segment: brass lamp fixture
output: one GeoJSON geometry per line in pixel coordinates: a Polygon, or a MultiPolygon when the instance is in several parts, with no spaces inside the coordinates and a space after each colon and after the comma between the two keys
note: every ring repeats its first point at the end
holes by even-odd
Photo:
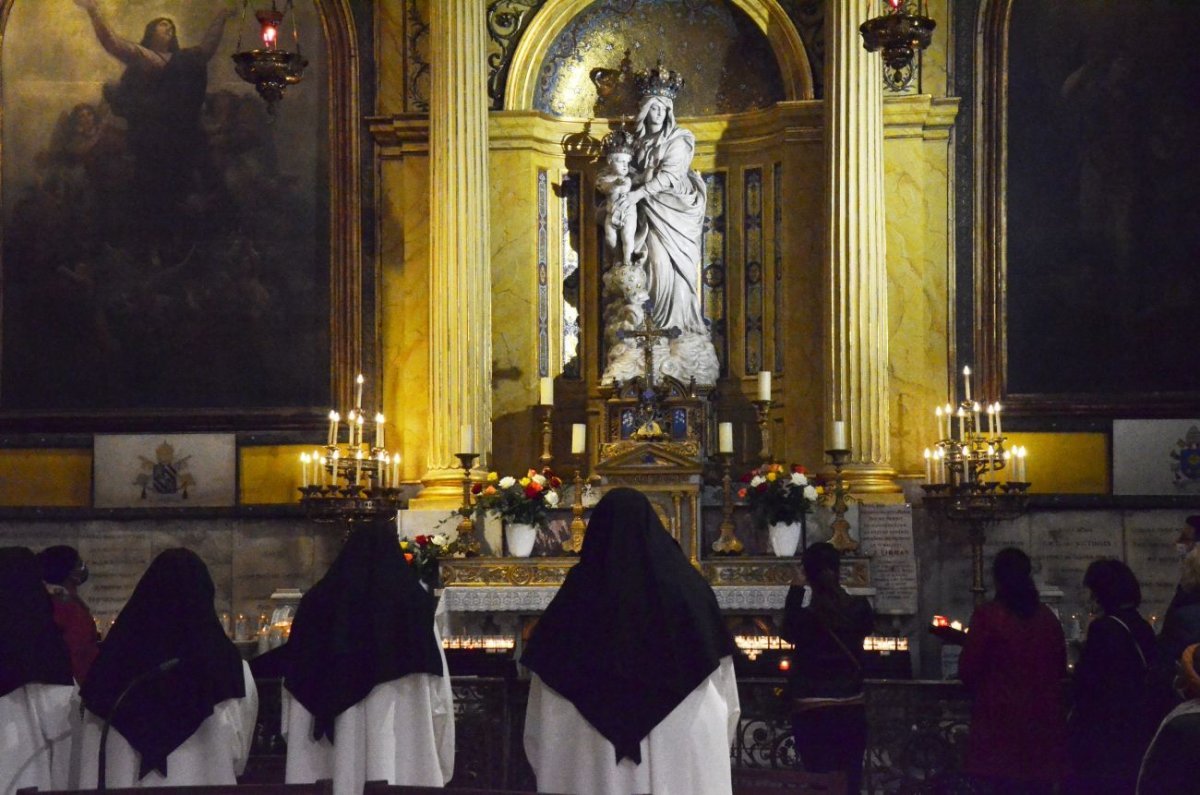
{"type": "MultiPolygon", "coordinates": [[[[268,112],[274,115],[276,103],[281,100],[287,86],[300,82],[308,62],[301,54],[293,0],[287,0],[284,11],[278,9],[276,0],[272,0],[271,7],[257,10],[255,14],[261,29],[262,48],[242,51],[240,33],[236,52],[232,56],[237,73],[243,80],[254,85],[260,96],[267,102],[268,112]],[[295,52],[278,48],[279,29],[288,10],[292,12],[295,52]]],[[[243,0],[243,22],[249,0],[243,0]]]]}
{"type": "Polygon", "coordinates": [[[928,17],[908,12],[908,0],[887,0],[890,12],[868,20],[859,27],[865,49],[869,52],[882,51],[883,60],[888,69],[885,73],[885,80],[889,88],[900,91],[912,80],[912,64],[915,53],[929,47],[936,22],[928,17]]]}

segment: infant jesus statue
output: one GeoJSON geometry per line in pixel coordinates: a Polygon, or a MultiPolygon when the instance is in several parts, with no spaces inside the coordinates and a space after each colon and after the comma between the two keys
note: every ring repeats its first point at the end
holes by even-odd
{"type": "Polygon", "coordinates": [[[630,206],[619,212],[614,209],[618,199],[631,191],[633,182],[630,172],[634,149],[634,135],[628,131],[616,130],[606,135],[602,141],[602,149],[607,163],[597,175],[596,189],[607,197],[600,208],[606,243],[611,250],[620,249],[622,262],[626,267],[642,257],[641,253],[634,253],[637,218],[635,207],[630,206]]]}

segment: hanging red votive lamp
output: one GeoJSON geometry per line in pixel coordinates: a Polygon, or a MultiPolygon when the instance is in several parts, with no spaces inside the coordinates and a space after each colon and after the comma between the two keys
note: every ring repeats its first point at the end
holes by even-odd
{"type": "MultiPolygon", "coordinates": [[[[257,92],[267,103],[269,113],[274,113],[276,103],[281,100],[286,87],[300,82],[308,62],[301,53],[293,0],[288,0],[283,11],[278,8],[276,1],[272,0],[271,7],[256,10],[255,15],[260,27],[263,48],[241,51],[240,34],[237,50],[232,56],[237,74],[244,80],[254,85],[257,92]],[[295,51],[290,51],[279,48],[279,31],[288,10],[292,16],[295,51]]],[[[243,21],[245,13],[249,0],[243,0],[243,21]]]]}

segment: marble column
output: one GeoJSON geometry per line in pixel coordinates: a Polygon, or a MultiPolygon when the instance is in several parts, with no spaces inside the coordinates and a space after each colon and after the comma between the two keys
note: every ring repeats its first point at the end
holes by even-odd
{"type": "Polygon", "coordinates": [[[477,0],[439,0],[430,4],[431,87],[430,92],[430,269],[430,440],[422,489],[412,507],[427,508],[455,507],[462,501],[461,471],[454,453],[479,452],[476,465],[481,467],[491,446],[491,295],[489,221],[487,74],[485,4],[477,0]],[[467,424],[474,428],[475,450],[461,450],[460,429],[467,424]]]}
{"type": "Polygon", "coordinates": [[[865,51],[858,28],[864,20],[879,13],[879,4],[873,0],[845,0],[826,4],[826,73],[825,128],[827,176],[825,271],[827,275],[825,374],[826,394],[825,431],[828,447],[833,420],[844,420],[851,454],[845,473],[857,493],[899,491],[891,464],[888,374],[888,313],[883,178],[882,78],[880,56],[865,51]]]}

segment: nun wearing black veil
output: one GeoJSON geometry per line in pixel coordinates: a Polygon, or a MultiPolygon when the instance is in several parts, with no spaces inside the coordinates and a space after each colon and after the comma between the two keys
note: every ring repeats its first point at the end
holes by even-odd
{"type": "Polygon", "coordinates": [[[283,727],[287,737],[286,783],[307,783],[332,778],[334,795],[359,795],[366,781],[384,780],[393,785],[443,786],[453,775],[454,757],[453,702],[445,659],[435,622],[435,602],[402,554],[394,525],[367,526],[354,532],[326,574],[300,601],[284,653],[283,727]]]}
{"type": "Polygon", "coordinates": [[[52,604],[41,580],[41,567],[33,552],[23,547],[0,547],[0,795],[11,795],[19,789],[30,787],[47,790],[68,788],[65,776],[70,755],[72,700],[75,690],[67,648],[53,620],[52,604]]]}
{"type": "Polygon", "coordinates": [[[79,787],[88,788],[97,786],[99,738],[105,718],[112,720],[106,751],[106,782],[108,787],[147,787],[234,784],[245,766],[257,716],[257,692],[250,670],[224,632],[214,608],[215,587],[205,563],[191,550],[175,548],[162,551],[148,567],[106,638],[81,693],[85,709],[79,787]]]}
{"type": "Polygon", "coordinates": [[[579,559],[537,625],[520,662],[533,672],[525,726],[525,749],[541,791],[579,795],[627,795],[652,792],[656,795],[730,795],[731,785],[729,753],[740,711],[732,660],[733,642],[721,619],[713,591],[664,528],[646,497],[634,490],[621,488],[610,491],[594,508],[579,559]]]}

